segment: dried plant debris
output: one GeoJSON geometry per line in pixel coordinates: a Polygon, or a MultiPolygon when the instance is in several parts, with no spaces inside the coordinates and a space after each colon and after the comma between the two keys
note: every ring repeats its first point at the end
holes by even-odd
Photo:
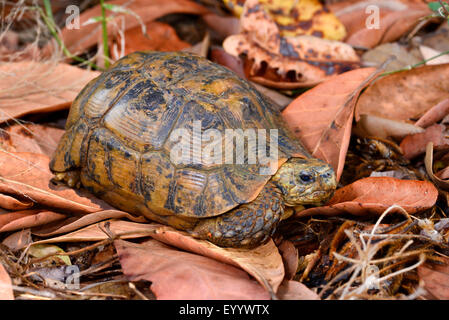
{"type": "Polygon", "coordinates": [[[249,78],[256,82],[269,86],[281,88],[292,88],[308,86],[312,86],[332,76],[357,68],[359,64],[359,58],[352,47],[342,42],[319,38],[311,35],[289,36],[283,36],[278,25],[272,19],[265,8],[259,4],[258,0],[247,0],[245,4],[243,13],[241,17],[241,33],[227,37],[223,44],[224,49],[233,56],[245,55],[246,72],[249,78]]]}

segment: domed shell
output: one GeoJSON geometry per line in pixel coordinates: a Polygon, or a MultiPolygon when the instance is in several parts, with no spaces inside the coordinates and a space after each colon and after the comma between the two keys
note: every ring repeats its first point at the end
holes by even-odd
{"type": "Polygon", "coordinates": [[[241,79],[229,70],[204,58],[187,53],[136,52],[119,60],[107,71],[89,83],[80,93],[72,105],[66,125],[66,131],[51,163],[51,168],[55,173],[81,168],[81,184],[121,209],[141,213],[148,211],[163,216],[178,215],[197,218],[214,216],[224,213],[240,204],[252,201],[283,162],[292,157],[311,157],[288,130],[275,107],[246,81],[241,79]],[[269,152],[269,138],[266,145],[245,141],[244,148],[239,151],[237,144],[231,143],[232,134],[241,137],[262,134],[270,135],[270,129],[275,129],[278,137],[278,160],[268,173],[269,164],[261,164],[257,155],[269,152]]]}

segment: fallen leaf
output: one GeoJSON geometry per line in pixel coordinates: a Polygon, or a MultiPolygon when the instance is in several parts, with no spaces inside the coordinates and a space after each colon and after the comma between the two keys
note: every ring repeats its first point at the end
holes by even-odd
{"type": "Polygon", "coordinates": [[[112,207],[103,201],[96,198],[86,191],[82,190],[76,190],[63,185],[54,185],[50,182],[53,176],[49,169],[49,158],[43,154],[23,153],[9,153],[0,150],[0,194],[5,194],[20,200],[24,199],[39,205],[58,210],[81,214],[90,213],[107,209],[112,209],[112,207]]]}
{"type": "Polygon", "coordinates": [[[22,229],[13,233],[7,237],[2,241],[2,244],[9,248],[10,250],[14,252],[27,247],[28,245],[32,243],[31,230],[28,228],[24,229],[22,229]]]}
{"type": "MultiPolygon", "coordinates": [[[[318,0],[304,0],[300,1],[290,0],[279,1],[265,0],[258,0],[258,4],[264,8],[270,17],[277,25],[280,30],[280,35],[284,37],[292,37],[300,35],[310,35],[327,39],[336,40],[343,40],[346,35],[346,31],[343,25],[327,7],[318,0]]],[[[224,2],[236,16],[241,16],[244,12],[244,4],[250,1],[232,0],[224,0],[224,2]]]]}
{"type": "Polygon", "coordinates": [[[426,62],[426,65],[433,65],[444,64],[449,63],[449,55],[445,54],[445,55],[441,55],[442,51],[440,52],[429,47],[422,45],[419,48],[424,60],[427,60],[441,54],[438,58],[432,59],[426,62]]]}
{"type": "Polygon", "coordinates": [[[124,33],[123,37],[118,33],[113,45],[112,56],[112,60],[117,60],[126,55],[136,51],[180,51],[191,46],[190,44],[179,39],[174,28],[165,23],[154,21],[146,22],[146,36],[143,34],[140,26],[135,26],[137,27],[127,29],[124,33]],[[122,48],[121,39],[123,39],[124,44],[124,48],[122,48]]]}
{"type": "Polygon", "coordinates": [[[435,175],[433,172],[433,143],[429,142],[427,145],[426,149],[425,164],[426,171],[430,178],[434,183],[436,186],[443,190],[449,190],[449,181],[445,180],[444,181],[444,177],[435,175]]]}
{"type": "Polygon", "coordinates": [[[281,285],[278,292],[278,298],[281,300],[320,300],[319,295],[314,292],[308,288],[300,282],[292,280],[285,280],[281,285]]]}
{"type": "Polygon", "coordinates": [[[386,138],[390,137],[399,138],[403,138],[410,134],[414,134],[424,132],[424,129],[416,125],[411,124],[400,121],[392,120],[379,117],[371,115],[364,114],[360,116],[360,119],[357,124],[358,133],[364,136],[371,136],[381,138],[386,138]]]}
{"type": "Polygon", "coordinates": [[[423,59],[421,55],[415,50],[410,50],[404,45],[402,45],[396,42],[391,43],[387,43],[377,46],[373,49],[369,50],[362,55],[362,65],[369,67],[377,67],[383,63],[392,56],[396,58],[388,64],[385,69],[385,72],[389,72],[401,69],[411,65],[414,65],[418,63],[423,59]]]}
{"type": "Polygon", "coordinates": [[[155,233],[157,229],[160,225],[153,223],[138,223],[122,220],[111,219],[111,220],[104,221],[89,225],[88,226],[76,231],[56,237],[36,241],[32,244],[56,243],[61,242],[74,242],[97,241],[108,239],[109,235],[105,231],[106,226],[114,236],[120,237],[122,239],[131,239],[147,237],[155,233]]]}
{"type": "Polygon", "coordinates": [[[35,204],[32,201],[28,200],[19,200],[13,197],[7,195],[1,194],[0,195],[0,207],[1,207],[8,210],[23,210],[31,207],[35,204]]]}
{"type": "Polygon", "coordinates": [[[235,57],[245,54],[245,71],[249,79],[264,85],[279,88],[312,86],[333,76],[359,67],[359,58],[352,47],[342,42],[324,39],[308,35],[288,36],[282,36],[280,28],[270,16],[266,9],[259,4],[259,0],[246,0],[244,7],[244,12],[241,17],[241,30],[240,34],[229,36],[223,43],[224,50],[235,57]]]}
{"type": "Polygon", "coordinates": [[[356,121],[362,113],[395,120],[404,120],[417,119],[423,115],[429,109],[441,101],[449,98],[449,82],[446,81],[449,74],[449,64],[432,66],[425,66],[389,75],[379,79],[365,90],[361,95],[356,106],[356,121]]]}
{"type": "Polygon", "coordinates": [[[0,300],[14,300],[14,296],[13,292],[11,279],[9,276],[2,263],[0,263],[0,300]]]}
{"type": "Polygon", "coordinates": [[[441,257],[445,263],[441,265],[436,264],[426,263],[418,267],[418,273],[419,277],[424,283],[423,285],[427,292],[431,294],[434,298],[442,300],[449,300],[449,259],[445,257],[441,257]]]}
{"type": "Polygon", "coordinates": [[[23,124],[14,124],[4,129],[0,129],[0,146],[4,151],[11,152],[25,152],[41,154],[49,156],[53,155],[58,143],[64,132],[63,129],[54,128],[47,125],[43,125],[31,123],[27,123],[23,124]]]}
{"type": "Polygon", "coordinates": [[[82,88],[91,80],[99,75],[99,72],[86,70],[63,63],[56,64],[52,62],[37,62],[25,61],[23,62],[13,62],[5,63],[0,65],[0,123],[29,114],[34,113],[55,111],[69,108],[72,102],[82,88]]]}
{"type": "Polygon", "coordinates": [[[396,0],[375,0],[373,1],[340,1],[337,3],[329,5],[330,10],[334,12],[338,19],[345,25],[348,35],[346,39],[346,43],[356,46],[371,48],[383,43],[393,42],[409,31],[418,23],[420,18],[430,15],[431,11],[425,3],[407,2],[396,0]],[[377,9],[379,14],[377,19],[376,13],[377,9]]]}
{"type": "Polygon", "coordinates": [[[320,214],[325,215],[338,215],[346,213],[358,216],[366,215],[370,214],[377,215],[381,214],[392,205],[397,205],[401,207],[411,214],[432,207],[436,202],[438,195],[438,191],[430,181],[403,180],[387,177],[368,177],[355,182],[342,188],[338,189],[333,197],[326,206],[307,209],[295,214],[297,217],[301,217],[320,214]]]}
{"type": "MultiPolygon", "coordinates": [[[[64,253],[65,253],[64,250],[59,247],[55,245],[45,244],[34,244],[29,247],[28,253],[32,256],[36,258],[42,258],[47,256],[51,254],[64,253]]],[[[72,265],[71,262],[70,257],[66,255],[56,255],[49,258],[56,264],[59,264],[72,265]]]]}
{"type": "Polygon", "coordinates": [[[436,124],[426,128],[424,132],[420,133],[413,134],[405,137],[400,144],[400,148],[402,149],[404,157],[408,159],[412,159],[419,155],[423,154],[426,150],[426,147],[429,142],[433,143],[435,147],[445,147],[449,146],[449,140],[446,133],[446,127],[440,124],[436,124]]]}
{"type": "Polygon", "coordinates": [[[288,240],[283,240],[279,246],[278,247],[280,254],[281,252],[282,259],[285,269],[285,279],[290,280],[294,277],[298,268],[298,262],[299,264],[298,256],[298,252],[296,248],[292,242],[288,240]]]}
{"type": "Polygon", "coordinates": [[[364,68],[347,72],[332,79],[324,82],[312,89],[301,95],[296,99],[282,112],[282,116],[292,131],[305,146],[308,151],[315,157],[322,159],[332,165],[337,175],[338,180],[341,176],[349,143],[355,102],[360,92],[369,82],[374,80],[379,71],[373,68],[364,68]]]}
{"type": "Polygon", "coordinates": [[[0,215],[0,232],[12,231],[19,230],[24,228],[28,228],[41,225],[46,224],[66,218],[66,215],[59,213],[50,211],[38,210],[24,210],[22,211],[17,211],[8,213],[4,213],[0,215]]]}
{"type": "Polygon", "coordinates": [[[203,255],[222,262],[230,264],[243,269],[251,275],[271,294],[275,294],[280,284],[284,278],[285,273],[281,255],[271,238],[268,242],[253,249],[233,248],[223,248],[215,245],[208,241],[195,239],[183,232],[179,231],[167,226],[162,226],[151,236],[155,239],[179,248],[188,251],[203,255]]]}
{"type": "Polygon", "coordinates": [[[206,14],[201,17],[211,29],[218,33],[221,37],[225,38],[229,36],[234,34],[238,34],[240,29],[240,21],[237,17],[221,16],[212,13],[206,14]]]}
{"type": "Polygon", "coordinates": [[[269,299],[269,295],[257,282],[253,280],[243,271],[235,267],[203,256],[177,250],[156,240],[149,240],[139,244],[118,240],[114,242],[117,251],[123,272],[132,282],[144,279],[152,282],[151,289],[159,300],[217,300],[236,300],[264,300],[269,299]]]}
{"type": "Polygon", "coordinates": [[[70,232],[81,228],[87,226],[94,224],[100,221],[111,219],[121,219],[125,218],[134,222],[142,222],[140,223],[148,222],[143,216],[137,217],[133,216],[127,212],[116,210],[102,210],[104,211],[99,211],[85,215],[79,216],[74,216],[68,217],[62,221],[60,221],[57,223],[49,225],[44,225],[38,228],[33,228],[32,231],[33,234],[41,237],[50,237],[59,234],[70,232]]]}
{"type": "Polygon", "coordinates": [[[424,128],[426,128],[438,122],[443,119],[449,114],[449,98],[441,101],[431,108],[423,115],[419,119],[415,124],[417,126],[424,128]]]}

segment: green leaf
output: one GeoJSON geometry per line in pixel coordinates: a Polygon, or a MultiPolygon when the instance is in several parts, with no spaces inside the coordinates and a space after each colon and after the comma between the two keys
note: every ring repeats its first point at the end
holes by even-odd
{"type": "MultiPolygon", "coordinates": [[[[440,16],[447,18],[447,14],[444,9],[443,11],[442,8],[442,7],[440,3],[441,2],[436,1],[428,3],[428,7],[433,11],[437,13],[440,16]]],[[[445,8],[449,11],[449,4],[445,2],[443,2],[445,8]]]]}
{"type": "MultiPolygon", "coordinates": [[[[59,247],[55,245],[41,244],[36,244],[31,246],[29,250],[29,254],[37,258],[41,258],[48,255],[53,254],[60,253],[64,253],[64,250],[59,247]]],[[[56,255],[51,258],[48,259],[58,260],[64,264],[68,265],[72,265],[69,257],[65,255],[56,255]]]]}

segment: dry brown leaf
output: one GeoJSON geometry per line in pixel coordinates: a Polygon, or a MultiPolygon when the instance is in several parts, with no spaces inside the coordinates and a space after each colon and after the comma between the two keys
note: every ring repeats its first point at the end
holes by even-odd
{"type": "Polygon", "coordinates": [[[0,214],[0,232],[13,231],[22,229],[41,225],[53,222],[66,218],[66,215],[59,213],[50,211],[40,210],[24,210],[20,211],[0,214]]]}
{"type": "Polygon", "coordinates": [[[25,153],[9,153],[0,150],[0,194],[6,194],[22,201],[24,200],[50,208],[68,212],[81,214],[90,213],[107,209],[112,209],[112,207],[103,201],[96,198],[86,191],[80,190],[75,190],[64,185],[53,185],[50,180],[53,176],[49,169],[49,158],[43,154],[25,153]]]}
{"type": "Polygon", "coordinates": [[[446,127],[440,124],[435,124],[427,128],[426,128],[424,132],[411,135],[408,136],[403,139],[400,145],[401,150],[402,149],[404,157],[408,159],[412,159],[422,154],[426,151],[426,147],[429,142],[432,142],[435,147],[445,147],[449,146],[449,139],[447,138],[446,127]]]}
{"type": "Polygon", "coordinates": [[[213,244],[208,241],[195,239],[183,232],[179,231],[167,226],[161,226],[152,237],[158,240],[185,250],[206,256],[216,260],[236,266],[241,268],[254,277],[267,291],[273,295],[277,290],[284,277],[285,273],[281,255],[279,253],[277,248],[271,238],[268,242],[253,249],[233,248],[223,248],[213,244]]]}
{"type": "Polygon", "coordinates": [[[433,172],[433,143],[429,142],[426,147],[425,166],[427,173],[436,186],[438,186],[440,189],[448,191],[449,189],[449,181],[447,180],[442,176],[445,170],[442,172],[440,172],[440,175],[435,175],[433,172]]]}
{"type": "Polygon", "coordinates": [[[25,248],[30,244],[32,243],[32,239],[31,232],[29,228],[27,228],[19,231],[17,231],[13,233],[7,237],[2,241],[2,244],[8,247],[10,250],[15,251],[25,248]]]}
{"type": "Polygon", "coordinates": [[[425,3],[407,2],[396,0],[367,0],[365,1],[340,1],[339,3],[331,4],[329,7],[346,27],[348,34],[346,42],[352,45],[363,47],[372,48],[383,43],[393,42],[409,31],[418,23],[420,18],[424,17],[432,13],[425,3]],[[369,5],[379,9],[379,23],[378,27],[367,27],[367,21],[371,26],[374,21],[369,17],[373,15],[373,11],[366,12],[369,5]]]}
{"type": "Polygon", "coordinates": [[[438,195],[438,191],[432,183],[427,181],[404,180],[388,177],[369,177],[357,181],[338,190],[326,206],[307,209],[295,214],[299,217],[321,214],[326,215],[336,215],[348,213],[358,216],[372,214],[377,215],[381,214],[392,205],[398,205],[411,214],[431,207],[435,204],[438,195]]]}
{"type": "Polygon", "coordinates": [[[51,62],[47,63],[26,61],[27,62],[17,62],[5,63],[0,65],[0,123],[32,113],[48,112],[65,109],[69,108],[72,102],[82,88],[91,80],[99,75],[99,72],[81,69],[67,64],[61,63],[55,65],[51,62]]]}
{"type": "MultiPolygon", "coordinates": [[[[206,8],[192,1],[186,0],[173,0],[169,1],[159,0],[137,0],[130,2],[127,0],[114,0],[107,3],[117,5],[126,5],[126,9],[130,10],[139,16],[142,22],[145,23],[155,20],[168,14],[178,13],[202,15],[210,12],[206,8]]],[[[95,17],[101,16],[100,4],[95,6],[85,11],[80,16],[81,29],[62,29],[62,39],[69,51],[73,53],[80,53],[93,46],[101,39],[101,24],[97,23],[82,25],[88,20],[95,17]]],[[[126,30],[138,27],[140,29],[140,23],[132,14],[120,13],[113,13],[106,10],[106,17],[113,17],[117,25],[122,25],[123,19],[126,30]]],[[[115,27],[111,20],[108,24],[109,35],[114,35],[115,27]]]]}
{"type": "Polygon", "coordinates": [[[290,128],[303,143],[308,151],[315,157],[322,159],[332,165],[337,174],[337,179],[339,179],[342,173],[346,154],[349,143],[351,131],[354,107],[357,97],[362,89],[377,76],[378,71],[373,68],[364,68],[345,73],[323,83],[301,95],[290,104],[281,114],[290,128]]]}
{"type": "Polygon", "coordinates": [[[427,292],[433,296],[431,297],[435,299],[445,300],[449,300],[449,259],[445,257],[441,257],[446,264],[441,265],[428,263],[418,267],[418,273],[419,277],[424,283],[423,285],[427,292]]]}
{"type": "Polygon", "coordinates": [[[246,0],[244,7],[244,11],[241,17],[241,34],[229,36],[222,44],[225,51],[236,57],[242,54],[246,54],[245,65],[246,73],[251,80],[267,86],[273,86],[278,88],[312,86],[333,76],[359,67],[359,59],[353,48],[346,44],[338,41],[329,40],[307,35],[291,37],[285,37],[281,35],[280,28],[267,12],[265,8],[259,4],[258,0],[246,0]]]}
{"type": "Polygon", "coordinates": [[[145,223],[139,223],[122,220],[113,219],[96,223],[70,233],[56,237],[40,240],[33,243],[36,244],[66,242],[73,242],[96,241],[104,240],[110,238],[110,236],[116,236],[122,239],[131,239],[147,237],[155,233],[160,226],[159,224],[151,223],[143,224],[145,223]],[[112,233],[109,235],[107,234],[108,230],[112,233]]]}
{"type": "Polygon", "coordinates": [[[81,228],[98,222],[103,220],[114,219],[120,219],[125,218],[135,222],[142,222],[140,223],[148,222],[143,216],[139,217],[132,216],[132,215],[126,212],[117,210],[104,210],[81,216],[75,216],[69,217],[59,223],[48,226],[45,225],[41,227],[37,228],[33,228],[32,233],[35,235],[42,237],[48,237],[53,236],[59,234],[70,232],[81,228]]]}
{"type": "MultiPolygon", "coordinates": [[[[190,44],[179,39],[174,28],[165,23],[154,21],[146,22],[146,36],[144,36],[140,26],[127,29],[124,33],[124,40],[125,46],[123,51],[123,55],[126,55],[136,51],[180,51],[191,46],[190,44]]],[[[122,53],[121,41],[121,37],[118,38],[113,45],[117,47],[112,49],[112,59],[117,60],[122,57],[117,53],[122,53]]]]}
{"type": "Polygon", "coordinates": [[[444,64],[449,63],[449,55],[445,54],[446,55],[442,55],[440,54],[443,52],[438,51],[426,46],[422,45],[419,48],[424,60],[427,60],[434,57],[438,55],[441,55],[440,57],[432,59],[426,62],[426,65],[433,65],[444,64]]]}
{"type": "Polygon", "coordinates": [[[29,123],[23,124],[15,124],[4,129],[0,129],[0,146],[4,151],[13,152],[25,152],[41,154],[49,156],[53,155],[59,141],[65,130],[44,125],[29,123]]]}
{"type": "Polygon", "coordinates": [[[290,280],[294,277],[298,268],[298,262],[299,264],[298,255],[298,251],[292,242],[288,240],[283,240],[279,246],[278,247],[280,254],[281,252],[282,259],[285,269],[285,279],[290,280]]]}
{"type": "Polygon", "coordinates": [[[357,104],[356,111],[356,121],[361,114],[367,114],[395,120],[404,120],[417,119],[423,115],[429,109],[441,101],[449,98],[449,81],[447,81],[449,74],[449,64],[432,66],[425,66],[389,75],[378,80],[362,93],[357,104]]]}
{"type": "Polygon", "coordinates": [[[297,281],[291,280],[285,280],[281,285],[278,291],[278,298],[282,300],[320,300],[319,295],[314,292],[308,288],[303,284],[297,281]]]}
{"type": "Polygon", "coordinates": [[[360,120],[357,122],[357,126],[358,134],[362,134],[364,136],[369,136],[381,138],[386,138],[390,137],[399,138],[403,138],[408,135],[418,133],[425,132],[421,127],[400,121],[392,120],[379,117],[371,115],[364,114],[360,116],[360,120]]]}
{"type": "Polygon", "coordinates": [[[14,300],[14,296],[13,292],[11,279],[2,264],[1,262],[0,264],[0,300],[14,300]]]}
{"type": "Polygon", "coordinates": [[[426,128],[438,122],[443,119],[449,114],[449,98],[445,99],[438,103],[427,111],[415,124],[417,126],[424,128],[426,128]]]}
{"type": "Polygon", "coordinates": [[[152,239],[139,244],[118,240],[114,242],[124,274],[132,281],[144,279],[152,282],[151,289],[159,300],[167,299],[174,300],[214,300],[235,299],[264,300],[269,299],[269,295],[257,282],[253,280],[243,271],[233,266],[203,256],[181,251],[152,239]]]}

